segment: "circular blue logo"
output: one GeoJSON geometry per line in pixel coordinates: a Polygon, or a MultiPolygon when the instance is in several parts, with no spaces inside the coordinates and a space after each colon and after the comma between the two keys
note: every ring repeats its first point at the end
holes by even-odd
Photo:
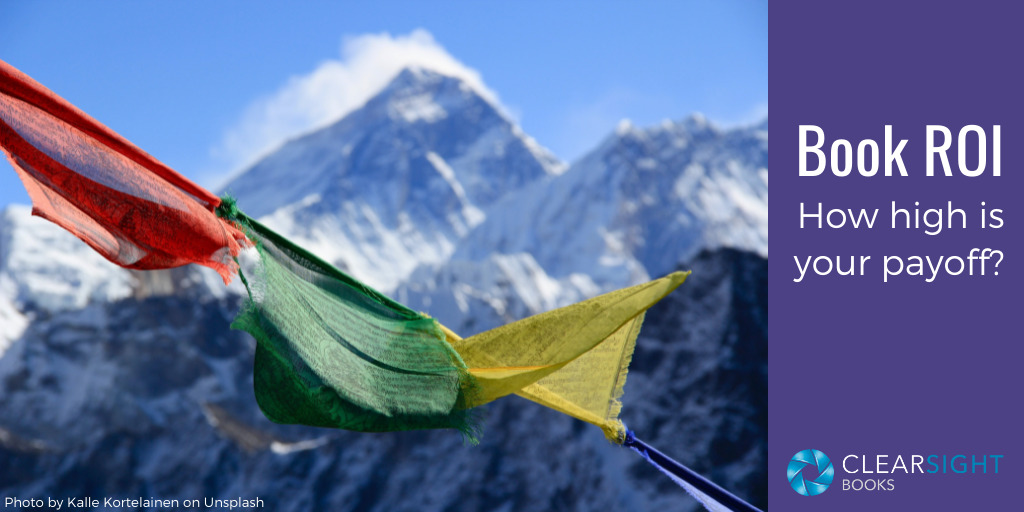
{"type": "Polygon", "coordinates": [[[787,476],[791,486],[796,492],[804,496],[814,496],[825,492],[832,482],[834,477],[834,469],[827,455],[818,450],[810,449],[800,451],[793,456],[787,468],[787,476]]]}

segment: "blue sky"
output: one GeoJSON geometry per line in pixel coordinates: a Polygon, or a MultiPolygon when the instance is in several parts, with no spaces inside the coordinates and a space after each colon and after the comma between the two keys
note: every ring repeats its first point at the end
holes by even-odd
{"type": "MultiPolygon", "coordinates": [[[[699,112],[724,125],[751,122],[768,115],[768,18],[766,1],[636,2],[367,2],[343,4],[339,2],[258,2],[253,0],[206,2],[6,2],[0,20],[0,58],[19,68],[166,163],[205,186],[214,188],[228,175],[285,137],[314,128],[355,107],[394,68],[409,59],[437,62],[478,78],[528,134],[570,163],[599,142],[625,117],[642,126],[699,112]]],[[[0,207],[12,202],[27,204],[29,199],[7,162],[0,164],[0,207]]]]}

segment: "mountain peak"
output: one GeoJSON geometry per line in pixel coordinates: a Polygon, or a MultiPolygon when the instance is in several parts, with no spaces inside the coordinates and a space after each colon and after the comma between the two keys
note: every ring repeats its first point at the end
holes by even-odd
{"type": "Polygon", "coordinates": [[[384,89],[395,89],[399,90],[418,87],[435,85],[446,80],[461,82],[461,80],[455,77],[443,74],[437,71],[427,68],[419,66],[410,66],[402,69],[384,89]]]}
{"type": "Polygon", "coordinates": [[[401,70],[386,87],[359,109],[330,126],[289,142],[235,179],[227,187],[251,215],[378,288],[391,289],[419,263],[443,261],[452,251],[456,241],[482,220],[488,207],[505,195],[543,177],[559,173],[562,163],[524,134],[472,81],[417,66],[401,70]]]}
{"type": "Polygon", "coordinates": [[[622,118],[616,126],[615,133],[616,136],[621,137],[628,135],[636,130],[631,120],[626,118],[622,118]]]}
{"type": "Polygon", "coordinates": [[[499,106],[487,99],[485,93],[476,90],[467,82],[457,77],[448,75],[426,68],[414,66],[402,69],[382,91],[367,103],[366,109],[395,121],[413,124],[420,123],[436,123],[448,117],[449,113],[463,111],[477,111],[482,119],[486,119],[490,122],[509,122],[499,106]]]}
{"type": "Polygon", "coordinates": [[[679,126],[692,133],[697,133],[711,131],[715,131],[718,127],[706,118],[702,113],[696,112],[691,114],[678,123],[679,126]]]}

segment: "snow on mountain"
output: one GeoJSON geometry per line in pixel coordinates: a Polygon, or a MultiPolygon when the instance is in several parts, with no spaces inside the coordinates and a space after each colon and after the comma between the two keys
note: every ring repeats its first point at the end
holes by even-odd
{"type": "Polygon", "coordinates": [[[95,251],[60,227],[42,218],[32,216],[30,207],[13,205],[0,212],[0,274],[14,294],[8,296],[18,303],[52,313],[63,310],[78,309],[90,302],[107,302],[125,297],[131,294],[133,280],[129,271],[111,264],[95,251]]]}
{"type": "Polygon", "coordinates": [[[677,123],[668,121],[649,129],[637,129],[627,122],[563,174],[537,181],[505,197],[489,211],[487,219],[462,239],[452,256],[443,264],[421,267],[396,294],[415,308],[430,309],[436,317],[468,333],[587,298],[601,292],[634,284],[668,273],[677,262],[691,257],[703,248],[732,247],[767,254],[768,191],[767,178],[768,139],[766,125],[723,130],[696,115],[677,123]]]}
{"type": "Polygon", "coordinates": [[[31,319],[40,314],[47,315],[62,311],[79,309],[91,302],[107,302],[132,295],[133,278],[130,272],[113,265],[85,244],[58,226],[44,219],[30,215],[31,208],[13,204],[0,212],[0,355],[10,342],[18,338],[31,319]]]}
{"type": "Polygon", "coordinates": [[[391,290],[419,264],[443,262],[450,255],[459,239],[485,218],[487,209],[504,195],[538,179],[561,172],[565,166],[501,114],[500,110],[458,79],[424,69],[405,69],[383,90],[364,106],[328,127],[289,142],[225,186],[248,214],[382,291],[391,290]]]}
{"type": "Polygon", "coordinates": [[[0,357],[4,353],[9,345],[15,340],[19,339],[28,325],[29,321],[27,317],[22,313],[9,297],[14,294],[10,293],[8,282],[0,282],[0,357]]]}

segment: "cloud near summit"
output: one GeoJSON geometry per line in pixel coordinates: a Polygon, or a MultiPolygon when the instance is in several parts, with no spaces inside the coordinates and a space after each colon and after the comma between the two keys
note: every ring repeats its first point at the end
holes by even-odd
{"type": "Polygon", "coordinates": [[[485,86],[478,72],[454,58],[425,29],[417,29],[406,35],[393,36],[387,33],[368,34],[344,38],[339,59],[326,60],[309,73],[292,77],[278,90],[251,103],[244,111],[237,122],[226,131],[222,139],[212,150],[212,156],[234,174],[274,150],[287,140],[336,121],[362,105],[383,88],[403,67],[418,66],[460,78],[495,105],[500,105],[497,94],[485,86]]]}

